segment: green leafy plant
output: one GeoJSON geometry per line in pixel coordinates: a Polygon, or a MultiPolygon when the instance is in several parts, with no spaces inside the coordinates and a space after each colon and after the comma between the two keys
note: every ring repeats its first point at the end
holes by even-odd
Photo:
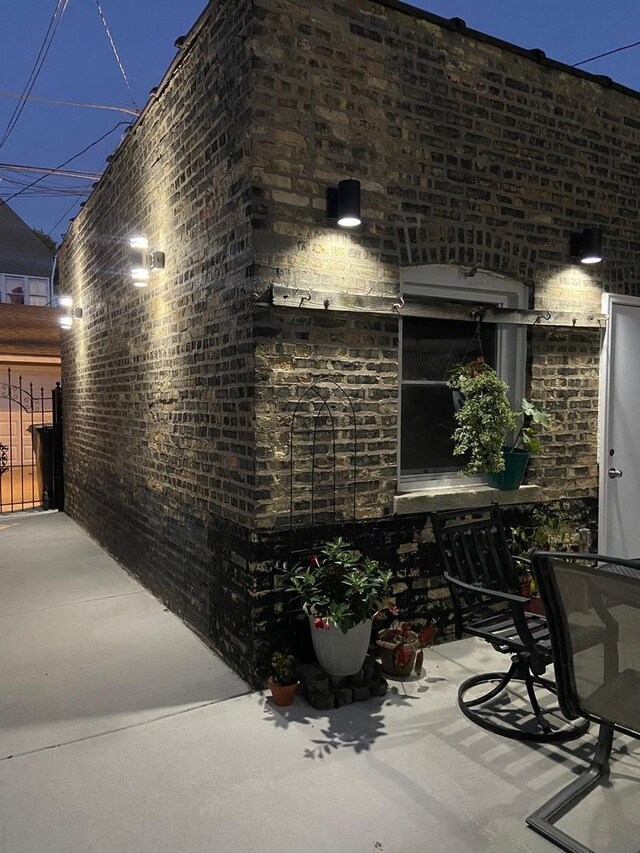
{"type": "Polygon", "coordinates": [[[290,591],[295,591],[303,601],[306,612],[315,618],[315,627],[320,630],[334,625],[344,632],[367,619],[374,617],[382,605],[382,598],[389,588],[393,575],[391,571],[382,569],[377,561],[361,555],[342,536],[325,543],[317,553],[311,555],[306,566],[298,564],[290,570],[290,591]]]}
{"type": "Polygon", "coordinates": [[[469,455],[469,459],[461,474],[471,476],[481,473],[504,471],[505,465],[502,450],[505,436],[517,427],[517,420],[508,398],[508,384],[498,377],[496,371],[480,357],[470,362],[454,367],[448,383],[449,387],[460,391],[465,401],[455,416],[458,425],[453,434],[454,455],[469,455]]]}
{"type": "Polygon", "coordinates": [[[533,548],[544,550],[563,551],[568,551],[578,547],[579,535],[577,530],[581,520],[557,507],[549,509],[545,507],[536,507],[530,511],[530,523],[511,527],[511,534],[509,542],[511,552],[516,556],[526,556],[529,550],[533,548]]]}
{"type": "Polygon", "coordinates": [[[291,655],[275,651],[271,657],[272,680],[276,685],[286,686],[297,683],[297,674],[296,672],[297,666],[295,658],[291,655]]]}
{"type": "Polygon", "coordinates": [[[546,427],[550,425],[549,415],[524,398],[518,411],[512,410],[508,395],[508,384],[500,379],[495,371],[481,356],[470,362],[454,366],[448,383],[449,387],[460,392],[464,402],[455,415],[458,426],[453,432],[454,455],[469,455],[469,459],[461,474],[471,476],[482,473],[493,473],[505,470],[503,447],[507,436],[517,429],[512,447],[524,449],[531,453],[539,452],[540,448],[535,425],[546,427]]]}
{"type": "MultiPolygon", "coordinates": [[[[511,526],[508,542],[511,553],[516,557],[526,557],[531,549],[561,551],[577,550],[579,546],[579,534],[578,529],[581,519],[557,506],[548,508],[543,506],[531,509],[529,515],[530,523],[511,526]]],[[[520,578],[524,594],[535,597],[539,594],[535,580],[528,569],[525,569],[520,578]]]]}
{"type": "Polygon", "coordinates": [[[538,408],[529,400],[523,399],[521,403],[521,410],[515,415],[522,419],[520,427],[513,443],[513,447],[521,447],[531,453],[538,453],[540,449],[538,434],[534,428],[534,424],[547,428],[550,426],[551,420],[549,414],[538,408]]]}
{"type": "Polygon", "coordinates": [[[410,623],[397,620],[388,627],[378,631],[378,640],[383,643],[393,644],[392,657],[393,666],[400,668],[407,666],[415,653],[414,671],[417,675],[421,672],[423,661],[423,648],[432,644],[435,636],[435,625],[431,624],[418,631],[413,628],[410,623]]]}

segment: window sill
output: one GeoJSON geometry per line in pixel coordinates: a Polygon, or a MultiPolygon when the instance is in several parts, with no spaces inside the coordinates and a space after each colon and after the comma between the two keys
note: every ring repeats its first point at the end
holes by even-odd
{"type": "Polygon", "coordinates": [[[542,490],[540,486],[532,485],[521,486],[518,490],[504,491],[484,485],[471,486],[463,485],[459,486],[434,487],[395,496],[393,510],[395,515],[402,515],[452,509],[470,509],[488,505],[495,502],[501,505],[534,503],[542,500],[542,490]]]}

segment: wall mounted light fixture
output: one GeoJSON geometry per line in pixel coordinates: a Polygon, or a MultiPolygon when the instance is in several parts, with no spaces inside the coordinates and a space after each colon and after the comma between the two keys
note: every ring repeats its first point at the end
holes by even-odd
{"type": "Polygon", "coordinates": [[[142,235],[135,235],[129,238],[130,252],[130,273],[133,285],[140,288],[148,286],[151,271],[163,269],[165,265],[165,256],[163,252],[159,251],[149,251],[149,246],[148,239],[142,235]]]}
{"type": "Polygon", "coordinates": [[[73,301],[71,296],[60,296],[58,299],[58,303],[60,307],[64,308],[64,313],[60,315],[59,322],[62,329],[69,329],[72,327],[74,318],[81,318],[83,314],[82,308],[73,308],[73,301]]]}
{"type": "Polygon", "coordinates": [[[602,229],[599,227],[588,227],[579,232],[575,232],[570,235],[570,254],[572,259],[577,260],[584,264],[595,264],[599,263],[603,260],[602,245],[602,229]]]}
{"type": "Polygon", "coordinates": [[[326,215],[329,220],[336,221],[339,226],[347,228],[358,227],[361,223],[361,186],[359,181],[352,179],[347,179],[339,182],[338,187],[328,186],[326,193],[326,215]]]}

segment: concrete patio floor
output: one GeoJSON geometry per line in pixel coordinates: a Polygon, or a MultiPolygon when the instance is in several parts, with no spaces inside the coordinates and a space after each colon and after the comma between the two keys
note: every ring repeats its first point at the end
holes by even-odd
{"type": "MultiPolygon", "coordinates": [[[[456,687],[469,673],[504,667],[504,661],[481,642],[466,640],[429,650],[421,679],[397,683],[385,699],[317,713],[299,698],[290,709],[277,709],[238,678],[176,618],[121,569],[66,516],[56,513],[0,517],[0,853],[256,853],[377,853],[459,853],[463,851],[553,851],[553,847],[525,827],[524,817],[570,780],[590,756],[593,736],[562,746],[537,748],[505,740],[475,727],[461,716],[455,702],[456,687]]],[[[639,850],[640,817],[637,809],[640,751],[620,738],[610,787],[596,791],[562,825],[596,850],[624,853],[639,850]]]]}

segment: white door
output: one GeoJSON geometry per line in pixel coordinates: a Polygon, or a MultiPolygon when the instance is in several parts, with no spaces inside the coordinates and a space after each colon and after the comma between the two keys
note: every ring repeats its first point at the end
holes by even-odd
{"type": "Polygon", "coordinates": [[[603,341],[600,375],[599,518],[599,553],[626,558],[640,558],[640,298],[604,294],[602,311],[609,316],[603,341]]]}

